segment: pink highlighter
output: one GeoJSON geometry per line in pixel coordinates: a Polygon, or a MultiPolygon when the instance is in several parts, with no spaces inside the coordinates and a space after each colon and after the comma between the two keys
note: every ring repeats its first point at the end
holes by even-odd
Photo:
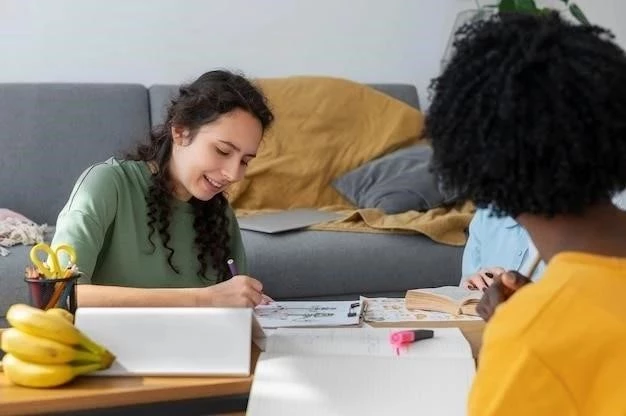
{"type": "Polygon", "coordinates": [[[399,349],[404,346],[422,340],[428,339],[434,337],[434,330],[427,330],[421,329],[419,330],[405,330],[391,333],[389,339],[390,343],[396,350],[396,355],[399,355],[399,349]]]}

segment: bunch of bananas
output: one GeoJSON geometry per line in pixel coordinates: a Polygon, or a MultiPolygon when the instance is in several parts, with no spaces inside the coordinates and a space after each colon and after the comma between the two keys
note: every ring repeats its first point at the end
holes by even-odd
{"type": "Polygon", "coordinates": [[[59,386],[73,380],[77,375],[85,374],[110,367],[115,358],[108,350],[90,339],[73,325],[73,315],[62,309],[50,309],[46,311],[23,304],[11,305],[5,316],[12,327],[2,332],[0,346],[6,353],[2,361],[3,370],[9,380],[17,385],[42,388],[59,386]]]}

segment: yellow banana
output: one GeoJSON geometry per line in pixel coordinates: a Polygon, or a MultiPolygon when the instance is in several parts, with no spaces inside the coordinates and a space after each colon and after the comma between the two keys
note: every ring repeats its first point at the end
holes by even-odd
{"type": "Polygon", "coordinates": [[[34,336],[11,327],[2,333],[1,344],[1,349],[10,354],[22,360],[34,363],[49,364],[57,364],[68,363],[72,361],[80,361],[100,363],[104,365],[103,358],[89,351],[80,350],[59,342],[44,338],[34,336]]]}
{"type": "Polygon", "coordinates": [[[14,327],[31,335],[49,339],[69,345],[80,346],[99,355],[110,354],[105,348],[91,340],[73,325],[65,319],[53,314],[49,314],[40,309],[24,304],[14,304],[8,310],[6,314],[7,321],[14,327]]]}
{"type": "Polygon", "coordinates": [[[59,316],[65,319],[70,323],[74,323],[74,315],[65,309],[59,308],[52,308],[47,310],[46,311],[47,314],[51,314],[59,316]]]}
{"type": "Polygon", "coordinates": [[[13,383],[21,386],[42,388],[59,386],[73,380],[76,376],[89,373],[98,370],[100,365],[95,363],[78,365],[60,364],[40,364],[23,361],[11,354],[6,354],[2,360],[4,373],[9,380],[13,383]]]}

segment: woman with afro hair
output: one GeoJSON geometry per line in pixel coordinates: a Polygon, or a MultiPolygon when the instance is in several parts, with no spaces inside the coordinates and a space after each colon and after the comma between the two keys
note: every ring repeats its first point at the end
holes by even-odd
{"type": "Polygon", "coordinates": [[[427,125],[434,152],[432,165],[447,187],[474,201],[478,208],[491,208],[497,215],[514,217],[528,232],[546,266],[541,279],[534,283],[512,271],[497,276],[482,298],[478,309],[487,322],[478,368],[469,400],[469,415],[527,415],[626,415],[626,214],[611,203],[612,196],[626,187],[626,56],[607,31],[598,27],[569,24],[556,14],[542,15],[505,14],[463,27],[458,33],[455,55],[439,78],[434,81],[427,125]]]}

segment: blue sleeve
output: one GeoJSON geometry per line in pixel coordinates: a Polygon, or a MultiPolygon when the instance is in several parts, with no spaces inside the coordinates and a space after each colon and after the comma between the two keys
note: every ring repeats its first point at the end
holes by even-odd
{"type": "Polygon", "coordinates": [[[479,208],[476,212],[469,226],[469,236],[463,253],[462,262],[462,270],[461,283],[470,275],[476,272],[482,266],[481,259],[481,241],[483,237],[483,229],[485,210],[479,208]]]}

